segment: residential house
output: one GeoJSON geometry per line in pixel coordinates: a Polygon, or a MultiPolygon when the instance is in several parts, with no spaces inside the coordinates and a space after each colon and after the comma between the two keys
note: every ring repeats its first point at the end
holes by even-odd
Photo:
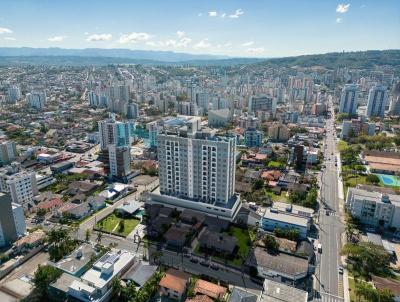
{"type": "Polygon", "coordinates": [[[190,275],[184,272],[171,268],[165,273],[165,276],[161,280],[159,284],[160,290],[160,295],[165,296],[174,300],[181,301],[188,285],[190,277],[190,275]]]}
{"type": "Polygon", "coordinates": [[[196,281],[194,288],[194,293],[197,294],[201,294],[206,295],[211,298],[219,301],[223,301],[227,292],[227,288],[201,279],[200,279],[196,281]]]}
{"type": "Polygon", "coordinates": [[[235,237],[217,232],[211,230],[205,227],[200,233],[198,237],[199,244],[202,249],[210,250],[216,252],[220,254],[232,256],[237,246],[237,240],[235,237]]]}

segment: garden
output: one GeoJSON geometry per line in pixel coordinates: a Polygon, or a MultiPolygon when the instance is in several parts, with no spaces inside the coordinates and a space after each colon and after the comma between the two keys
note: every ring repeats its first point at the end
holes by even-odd
{"type": "Polygon", "coordinates": [[[113,213],[96,223],[96,229],[103,232],[117,235],[125,237],[129,235],[136,227],[140,222],[140,220],[135,218],[123,218],[119,217],[114,213],[113,213]]]}

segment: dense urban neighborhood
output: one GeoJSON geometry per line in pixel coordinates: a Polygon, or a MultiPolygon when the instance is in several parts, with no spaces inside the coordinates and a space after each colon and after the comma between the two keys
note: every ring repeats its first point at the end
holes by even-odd
{"type": "MultiPolygon", "coordinates": [[[[328,57],[299,58],[295,66],[284,60],[225,64],[219,62],[170,64],[87,64],[83,58],[81,64],[52,64],[25,63],[0,65],[0,301],[90,301],[267,302],[318,301],[331,302],[400,301],[400,71],[398,66],[384,63],[364,64],[368,57],[377,53],[347,53],[354,66],[339,63],[346,57],[336,53],[336,66],[328,57]]],[[[380,55],[398,57],[397,51],[380,55]]]]}

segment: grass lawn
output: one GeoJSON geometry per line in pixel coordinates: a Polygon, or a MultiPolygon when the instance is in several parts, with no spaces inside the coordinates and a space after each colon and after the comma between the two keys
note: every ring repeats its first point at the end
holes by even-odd
{"type": "Polygon", "coordinates": [[[275,161],[271,161],[268,163],[268,167],[271,168],[276,168],[281,169],[285,168],[285,164],[280,162],[275,161]]]}
{"type": "Polygon", "coordinates": [[[340,140],[339,142],[338,140],[337,147],[339,152],[340,152],[346,149],[347,147],[348,149],[348,143],[342,140],[340,140]]]}
{"type": "Polygon", "coordinates": [[[225,233],[230,233],[230,234],[237,239],[237,243],[238,247],[237,256],[235,259],[228,261],[231,264],[237,266],[241,266],[241,265],[246,258],[249,252],[251,244],[251,241],[254,239],[255,235],[253,231],[231,226],[229,231],[225,233]]]}
{"type": "Polygon", "coordinates": [[[138,219],[132,218],[127,218],[123,219],[118,217],[113,213],[101,221],[96,224],[97,228],[101,229],[105,232],[118,234],[126,237],[140,222],[138,219]],[[121,220],[124,220],[124,224],[125,224],[124,228],[121,232],[119,226],[121,220]]]}
{"type": "Polygon", "coordinates": [[[277,201],[284,202],[288,202],[288,196],[286,195],[287,193],[286,191],[282,191],[281,194],[276,194],[272,192],[266,191],[266,195],[270,196],[270,197],[273,202],[277,201]]]}

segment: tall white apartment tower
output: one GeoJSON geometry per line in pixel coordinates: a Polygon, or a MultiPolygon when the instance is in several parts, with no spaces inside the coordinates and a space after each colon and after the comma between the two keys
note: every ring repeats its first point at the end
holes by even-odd
{"type": "Polygon", "coordinates": [[[17,151],[15,142],[11,141],[7,141],[0,143],[0,166],[9,164],[10,163],[15,159],[17,155],[17,151]]]}
{"type": "Polygon", "coordinates": [[[44,109],[46,101],[46,95],[45,91],[32,91],[32,92],[27,94],[26,96],[26,100],[29,106],[38,110],[40,110],[44,109]]]}
{"type": "Polygon", "coordinates": [[[26,227],[24,213],[22,206],[18,204],[12,202],[11,195],[0,192],[0,247],[7,246],[11,244],[26,233],[26,227]]]}
{"type": "Polygon", "coordinates": [[[115,121],[113,115],[110,119],[99,122],[99,134],[101,151],[98,159],[103,162],[107,171],[111,177],[115,177],[119,178],[123,181],[127,181],[127,177],[130,172],[130,144],[131,140],[130,131],[130,122],[121,122],[115,121]]]}
{"type": "Polygon", "coordinates": [[[368,97],[367,108],[367,116],[370,117],[384,117],[386,102],[387,104],[388,94],[385,86],[379,85],[375,85],[370,89],[368,97]]]}
{"type": "Polygon", "coordinates": [[[123,122],[115,121],[113,118],[105,120],[98,122],[99,129],[100,145],[102,150],[105,150],[109,147],[107,146],[112,144],[118,147],[126,146],[130,146],[130,130],[128,122],[123,122]]]}
{"type": "Polygon", "coordinates": [[[341,96],[339,109],[339,113],[347,113],[351,115],[352,115],[356,114],[358,103],[358,90],[357,85],[353,84],[346,84],[342,91],[341,96]]]}
{"type": "Polygon", "coordinates": [[[14,162],[10,165],[0,170],[0,191],[10,194],[14,203],[17,203],[27,207],[30,202],[33,202],[34,196],[38,195],[38,189],[36,179],[36,173],[27,171],[21,170],[18,163],[14,162]]]}
{"type": "Polygon", "coordinates": [[[236,160],[235,162],[236,142],[233,137],[222,137],[213,135],[212,131],[201,130],[201,119],[197,117],[186,118],[178,127],[178,121],[174,118],[169,126],[166,122],[157,137],[157,144],[159,167],[160,189],[160,195],[152,194],[151,199],[159,203],[196,210],[228,219],[233,219],[239,206],[240,202],[234,188],[236,160]]]}
{"type": "Polygon", "coordinates": [[[19,87],[15,85],[14,85],[8,88],[8,97],[9,103],[14,104],[16,104],[21,98],[21,92],[19,87]]]}

